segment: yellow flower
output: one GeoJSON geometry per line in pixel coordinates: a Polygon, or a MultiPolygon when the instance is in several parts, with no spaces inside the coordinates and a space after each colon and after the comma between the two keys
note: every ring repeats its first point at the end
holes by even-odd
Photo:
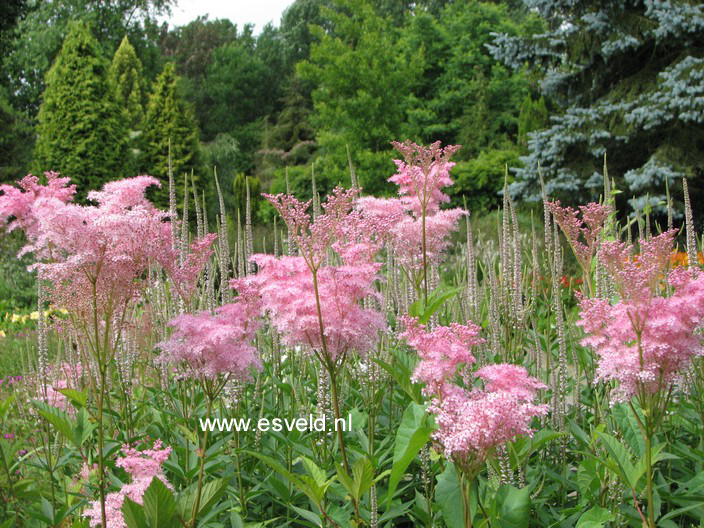
{"type": "Polygon", "coordinates": [[[6,335],[4,331],[2,330],[0,330],[0,338],[2,338],[6,337],[6,335]]]}
{"type": "Polygon", "coordinates": [[[26,314],[21,317],[21,321],[22,323],[26,323],[30,315],[26,314]]]}
{"type": "Polygon", "coordinates": [[[21,316],[18,314],[14,314],[13,312],[11,320],[12,323],[15,323],[21,320],[21,316]]]}
{"type": "Polygon", "coordinates": [[[63,308],[59,310],[60,313],[64,315],[68,314],[68,310],[63,308]]]}
{"type": "Polygon", "coordinates": [[[33,320],[38,320],[39,318],[39,312],[37,311],[35,311],[30,314],[30,319],[33,320]]]}

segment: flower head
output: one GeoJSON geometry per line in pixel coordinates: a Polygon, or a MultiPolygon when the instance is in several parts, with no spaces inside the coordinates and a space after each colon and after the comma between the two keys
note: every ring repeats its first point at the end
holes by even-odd
{"type": "Polygon", "coordinates": [[[444,390],[447,381],[456,375],[460,367],[472,365],[476,360],[472,353],[472,348],[484,341],[479,337],[480,331],[478,326],[472,323],[465,325],[453,323],[449,326],[438,326],[429,331],[415,318],[404,316],[401,319],[407,329],[399,336],[405,339],[408,345],[418,352],[420,360],[412,376],[412,380],[426,382],[425,392],[429,394],[439,394],[444,390]]]}

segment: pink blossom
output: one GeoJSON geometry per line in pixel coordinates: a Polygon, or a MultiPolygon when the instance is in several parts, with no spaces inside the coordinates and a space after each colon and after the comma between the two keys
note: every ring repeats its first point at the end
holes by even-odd
{"type": "Polygon", "coordinates": [[[640,266],[634,266],[631,260],[624,261],[624,266],[634,274],[630,278],[623,269],[617,276],[623,295],[620,301],[612,305],[607,299],[581,299],[580,304],[580,320],[576,323],[583,328],[587,335],[582,341],[583,345],[592,347],[599,356],[596,380],[617,381],[618,385],[612,393],[615,401],[626,401],[644,391],[651,394],[667,388],[690,365],[693,358],[704,354],[701,338],[695,331],[704,323],[704,274],[694,275],[682,267],[669,272],[668,278],[675,291],[671,297],[655,296],[659,290],[656,279],[662,268],[658,269],[663,248],[656,244],[639,258],[640,266]]]}
{"type": "Polygon", "coordinates": [[[441,148],[439,140],[428,147],[409,141],[391,143],[403,156],[405,161],[395,160],[399,172],[388,180],[399,185],[399,193],[403,202],[411,207],[416,214],[420,214],[422,210],[432,213],[436,212],[441,204],[449,201],[449,197],[441,190],[454,183],[448,173],[455,164],[447,160],[461,147],[451,145],[441,148]]]}
{"type": "Polygon", "coordinates": [[[529,376],[525,368],[517,365],[503,363],[499,364],[490,365],[480,368],[476,373],[477,377],[483,379],[487,392],[508,392],[513,393],[520,399],[528,401],[534,399],[537,390],[546,388],[546,386],[536,378],[529,376]]]}
{"type": "MultiPolygon", "coordinates": [[[[99,315],[100,331],[108,332],[107,326],[122,319],[119,314],[138,298],[145,284],[148,269],[153,263],[161,264],[182,296],[187,297],[194,291],[197,274],[209,256],[214,234],[194,243],[185,263],[179,266],[180,254],[171,244],[171,231],[179,227],[167,221],[167,213],[158,210],[144,197],[147,187],[160,184],[155,178],[144,176],[106,183],[101,191],[89,192],[88,197],[98,205],[78,205],[70,202],[75,188],[68,185],[69,178],[60,178],[54,173],[47,173],[47,186],[39,185],[37,177],[28,176],[19,183],[19,188],[3,185],[0,200],[0,223],[6,223],[9,217],[15,217],[7,228],[22,227],[30,242],[24,250],[34,252],[41,277],[51,283],[50,294],[52,303],[72,311],[72,321],[77,321],[77,331],[87,327],[92,330],[83,337],[93,339],[93,319],[96,308],[99,315]]],[[[118,332],[109,332],[108,339],[118,336],[118,332]]],[[[104,342],[104,336],[98,336],[99,342],[104,342]]]]}
{"type": "MultiPolygon", "coordinates": [[[[362,197],[357,202],[357,208],[379,228],[379,234],[390,242],[394,250],[395,257],[404,267],[415,270],[422,266],[422,218],[416,215],[409,206],[399,199],[386,199],[370,197],[362,197]]],[[[466,213],[460,208],[445,210],[439,210],[426,216],[426,251],[427,261],[432,264],[440,263],[444,253],[450,244],[450,235],[457,230],[459,219],[466,213]]]]}
{"type": "Polygon", "coordinates": [[[312,272],[303,257],[274,257],[270,255],[259,254],[251,257],[258,267],[257,274],[232,282],[233,286],[240,292],[245,288],[258,293],[261,310],[270,316],[272,323],[289,346],[302,345],[317,351],[323,350],[323,335],[330,358],[336,360],[353,351],[363,354],[375,346],[379,332],[385,328],[384,316],[377,310],[364,307],[361,301],[368,296],[377,296],[374,286],[380,264],[372,263],[321,267],[316,273],[323,329],[322,336],[312,272]]]}
{"type": "Polygon", "coordinates": [[[433,437],[443,448],[446,456],[451,457],[464,469],[474,468],[492,454],[496,447],[514,440],[516,436],[523,434],[532,435],[530,424],[533,417],[547,414],[548,405],[538,405],[531,403],[537,389],[545,386],[529,376],[523,367],[499,365],[493,365],[480,370],[480,377],[488,380],[485,389],[476,388],[471,390],[447,383],[443,391],[442,399],[434,399],[427,410],[435,414],[438,428],[433,437]],[[511,387],[512,382],[518,385],[511,387]]]}
{"type": "Polygon", "coordinates": [[[355,189],[346,190],[337,186],[322,205],[322,212],[314,221],[308,211],[312,201],[302,202],[290,195],[280,194],[275,196],[264,194],[281,215],[288,227],[291,240],[311,269],[318,268],[326,257],[328,249],[333,248],[346,264],[353,264],[361,257],[370,262],[379,248],[381,228],[376,223],[364,217],[358,210],[354,209],[354,201],[359,191],[355,189]]]}
{"type": "MultiPolygon", "coordinates": [[[[157,440],[154,444],[153,448],[140,451],[128,445],[123,446],[122,451],[124,456],[116,461],[116,465],[123,468],[131,476],[131,482],[123,486],[119,491],[108,493],[105,500],[106,516],[106,528],[127,528],[122,513],[122,507],[126,497],[139,504],[143,503],[144,493],[155,477],[161,480],[169,489],[173,489],[163,473],[162,465],[168,458],[171,452],[171,447],[162,448],[161,440],[157,440]]],[[[99,500],[91,502],[91,506],[83,512],[83,516],[90,518],[90,527],[101,527],[101,504],[99,500]]]]}
{"type": "Polygon", "coordinates": [[[590,203],[584,206],[579,206],[579,211],[569,207],[564,208],[560,206],[560,201],[546,203],[547,205],[569,242],[581,267],[586,270],[591,270],[591,263],[597,248],[599,236],[606,220],[611,212],[611,208],[605,205],[594,203],[590,203]],[[581,212],[581,219],[578,217],[581,212]]]}
{"type": "Polygon", "coordinates": [[[242,380],[248,379],[253,368],[260,368],[261,364],[256,348],[252,345],[257,327],[257,307],[247,300],[240,297],[238,301],[218,308],[215,315],[207,313],[181,315],[171,320],[169,326],[175,328],[168,340],[158,345],[162,352],[160,362],[184,364],[192,376],[199,378],[213,378],[221,374],[228,374],[242,380]]]}
{"type": "Polygon", "coordinates": [[[412,376],[412,380],[427,383],[424,391],[428,394],[440,394],[448,381],[454,377],[460,367],[472,365],[476,360],[472,353],[472,348],[484,341],[479,336],[480,328],[471,322],[464,326],[454,322],[449,326],[435,326],[431,332],[427,330],[425,325],[419,324],[417,318],[403,316],[399,319],[406,327],[405,332],[401,333],[400,337],[404,338],[409,346],[418,352],[420,360],[412,376]]]}
{"type": "Polygon", "coordinates": [[[662,285],[661,280],[669,263],[672,252],[673,242],[677,230],[671,230],[646,240],[640,240],[640,253],[637,257],[633,257],[633,246],[619,241],[612,241],[604,242],[600,250],[600,257],[621,298],[638,303],[643,302],[647,303],[653,295],[657,295],[662,285]]]}

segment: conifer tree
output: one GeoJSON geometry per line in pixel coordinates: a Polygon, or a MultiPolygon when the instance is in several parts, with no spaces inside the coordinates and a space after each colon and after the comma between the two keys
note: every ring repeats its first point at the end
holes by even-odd
{"type": "Polygon", "coordinates": [[[165,205],[168,201],[166,190],[168,186],[169,156],[169,143],[171,150],[171,165],[176,182],[183,182],[183,173],[194,174],[194,183],[198,183],[201,170],[199,139],[199,132],[192,107],[183,99],[178,91],[178,80],[173,63],[167,63],[155,83],[150,97],[144,122],[142,138],[142,171],[160,179],[164,184],[161,191],[154,197],[160,205],[165,205]]]}
{"type": "Polygon", "coordinates": [[[634,209],[644,210],[647,202],[664,213],[666,180],[675,196],[680,192],[676,187],[685,175],[692,184],[690,190],[699,200],[704,194],[704,134],[702,126],[704,122],[704,11],[701,3],[687,0],[590,2],[582,0],[524,0],[526,6],[548,21],[551,29],[528,38],[498,35],[491,49],[494,56],[513,68],[520,69],[527,65],[543,75],[541,86],[543,94],[562,107],[562,112],[552,118],[545,128],[531,133],[528,141],[529,153],[511,188],[512,195],[539,200],[538,166],[546,180],[547,194],[571,201],[584,202],[590,193],[595,200],[603,189],[601,170],[607,153],[609,175],[615,178],[618,187],[634,209]]]}
{"type": "Polygon", "coordinates": [[[144,117],[144,105],[146,96],[141,62],[137,56],[135,49],[125,35],[114,56],[110,67],[109,78],[115,101],[122,111],[127,125],[129,138],[129,155],[126,162],[131,172],[136,174],[138,168],[140,153],[139,145],[144,117]]]}
{"type": "Polygon", "coordinates": [[[128,118],[127,125],[130,131],[140,131],[144,115],[145,92],[141,61],[137,56],[135,49],[129,41],[127,36],[125,36],[115,54],[110,69],[109,76],[115,98],[119,106],[125,110],[128,118]]]}
{"type": "Polygon", "coordinates": [[[46,77],[46,87],[38,115],[37,138],[34,155],[37,172],[54,170],[72,178],[81,193],[98,188],[106,181],[129,176],[125,171],[124,161],[127,145],[127,132],[123,115],[112,96],[108,79],[109,62],[102,56],[100,46],[83,22],[74,22],[71,27],[60,52],[46,77]]]}

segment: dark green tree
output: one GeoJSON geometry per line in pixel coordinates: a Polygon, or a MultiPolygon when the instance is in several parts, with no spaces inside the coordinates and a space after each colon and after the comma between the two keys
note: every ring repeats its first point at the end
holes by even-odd
{"type": "Polygon", "coordinates": [[[527,147],[530,132],[545,128],[549,123],[549,115],[545,100],[543,96],[535,100],[528,94],[521,105],[518,122],[518,144],[523,147],[527,147]]]}
{"type": "Polygon", "coordinates": [[[152,81],[161,69],[161,58],[159,54],[158,42],[160,31],[155,18],[169,11],[173,0],[113,0],[102,2],[80,0],[34,1],[27,14],[19,21],[7,54],[0,56],[2,74],[10,85],[13,105],[31,118],[36,117],[40,96],[43,91],[46,74],[53,63],[69,30],[72,21],[83,21],[104,49],[105,56],[112,57],[124,35],[128,36],[143,64],[146,77],[152,81]]]}
{"type": "Polygon", "coordinates": [[[517,143],[519,107],[530,91],[530,84],[527,78],[519,73],[513,74],[490,54],[486,46],[493,41],[493,32],[500,31],[514,35],[526,34],[539,27],[539,20],[522,12],[511,11],[504,5],[481,2],[456,2],[450,4],[435,17],[428,13],[420,13],[412,19],[406,35],[408,46],[422,55],[422,72],[413,88],[413,102],[409,111],[409,124],[424,143],[440,140],[444,143],[458,143],[464,146],[457,156],[461,159],[473,158],[486,149],[513,149],[517,143]]]}
{"type": "Polygon", "coordinates": [[[51,170],[60,172],[73,179],[81,193],[100,187],[104,182],[126,176],[124,162],[127,145],[127,131],[123,114],[114,101],[108,78],[109,63],[102,55],[102,50],[84,23],[74,22],[59,54],[47,75],[46,86],[38,116],[37,137],[34,153],[34,164],[37,171],[51,170]]]}
{"type": "Polygon", "coordinates": [[[12,107],[4,87],[0,86],[0,182],[17,180],[27,173],[31,156],[33,137],[33,130],[24,117],[12,107]]]}
{"type": "Polygon", "coordinates": [[[399,41],[398,30],[386,19],[378,15],[371,1],[338,0],[331,8],[323,7],[321,12],[327,21],[328,30],[319,26],[312,29],[318,41],[312,44],[310,59],[297,64],[297,72],[301,78],[314,84],[312,123],[316,132],[316,138],[324,158],[323,171],[340,171],[333,178],[348,181],[347,146],[356,164],[362,186],[369,192],[378,192],[390,188],[385,183],[384,174],[393,175],[393,165],[389,159],[390,141],[403,138],[405,115],[412,82],[418,73],[417,62],[405,52],[399,41]]]}
{"type": "Polygon", "coordinates": [[[171,165],[180,197],[183,192],[183,175],[193,173],[197,188],[202,170],[198,128],[191,105],[181,96],[178,85],[179,79],[175,72],[174,63],[167,63],[154,85],[149,100],[145,117],[141,145],[142,171],[161,180],[163,184],[162,189],[156,192],[154,197],[160,205],[166,205],[168,201],[169,145],[171,154],[171,165]]]}
{"type": "Polygon", "coordinates": [[[531,134],[528,143],[530,152],[511,189],[512,193],[530,199],[539,199],[538,166],[542,168],[550,194],[568,201],[579,202],[597,198],[602,190],[603,156],[607,154],[609,175],[616,178],[617,187],[624,192],[618,197],[632,197],[631,206],[642,210],[649,192],[651,205],[664,203],[665,180],[669,180],[671,190],[676,196],[681,191],[673,187],[686,175],[690,181],[690,192],[698,198],[704,194],[704,33],[704,13],[700,2],[674,0],[669,2],[633,1],[598,2],[529,0],[526,4],[537,11],[550,24],[550,31],[537,33],[528,38],[514,38],[504,34],[497,37],[491,52],[508,65],[519,70],[527,65],[542,77],[542,92],[561,105],[559,115],[553,116],[549,127],[531,134]]]}
{"type": "Polygon", "coordinates": [[[276,76],[276,72],[268,67],[255,52],[255,40],[241,39],[216,49],[212,55],[212,62],[208,69],[204,92],[204,99],[209,109],[201,124],[204,138],[211,138],[220,133],[228,133],[237,141],[241,150],[237,172],[251,173],[254,167],[254,153],[261,148],[266,116],[271,116],[274,110],[276,91],[275,87],[280,81],[276,76]]]}
{"type": "Polygon", "coordinates": [[[144,116],[144,106],[146,95],[141,62],[137,56],[134,47],[130,44],[129,39],[125,36],[114,56],[109,73],[109,77],[116,102],[126,112],[129,131],[140,131],[144,116]]]}

